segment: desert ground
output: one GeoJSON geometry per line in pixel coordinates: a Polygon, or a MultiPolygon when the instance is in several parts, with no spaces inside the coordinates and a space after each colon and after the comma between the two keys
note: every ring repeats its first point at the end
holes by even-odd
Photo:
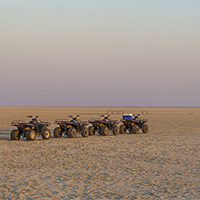
{"type": "MultiPolygon", "coordinates": [[[[200,108],[190,108],[126,107],[0,107],[0,199],[182,199],[200,199],[200,108]],[[123,111],[126,113],[140,113],[142,118],[148,119],[149,132],[146,134],[129,134],[113,136],[111,132],[109,136],[103,136],[97,135],[86,138],[68,138],[65,136],[61,138],[54,138],[52,132],[57,125],[53,123],[57,118],[62,118],[66,119],[68,115],[80,114],[80,118],[84,120],[98,117],[98,113],[105,113],[108,111],[123,111]],[[13,128],[10,124],[12,120],[17,119],[28,121],[25,115],[38,115],[41,120],[51,122],[50,130],[52,135],[50,140],[44,140],[38,136],[35,141],[27,141],[25,138],[18,141],[10,141],[10,132],[13,128]],[[149,111],[144,113],[141,111],[149,111]]],[[[121,119],[123,115],[113,114],[112,119],[121,119]]]]}

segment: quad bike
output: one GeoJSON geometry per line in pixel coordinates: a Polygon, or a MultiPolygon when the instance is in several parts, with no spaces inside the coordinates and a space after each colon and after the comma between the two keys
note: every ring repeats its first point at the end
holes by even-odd
{"type": "Polygon", "coordinates": [[[95,132],[97,132],[102,136],[107,136],[110,130],[111,131],[112,131],[114,135],[118,135],[119,133],[119,129],[117,125],[119,122],[117,120],[113,120],[109,119],[109,116],[111,115],[106,116],[102,115],[99,115],[104,118],[102,120],[98,119],[94,120],[89,120],[88,122],[92,124],[93,125],[88,128],[89,130],[89,135],[95,135],[95,132]]]}
{"type": "Polygon", "coordinates": [[[143,133],[147,133],[148,131],[148,125],[145,123],[149,120],[145,119],[141,119],[139,114],[135,116],[133,115],[135,114],[124,114],[123,116],[123,120],[121,120],[123,124],[120,127],[120,134],[125,134],[128,129],[129,133],[134,134],[138,134],[140,129],[141,129],[143,133]]]}
{"type": "Polygon", "coordinates": [[[39,121],[37,120],[38,116],[37,115],[34,119],[32,116],[26,116],[32,119],[27,123],[21,120],[15,120],[11,122],[11,126],[15,126],[18,128],[13,130],[12,129],[10,136],[11,140],[20,140],[21,137],[25,138],[25,136],[28,141],[36,140],[35,139],[37,135],[42,135],[42,138],[46,140],[49,139],[50,139],[51,134],[49,129],[47,127],[51,125],[49,122],[45,122],[39,121]]]}
{"type": "Polygon", "coordinates": [[[89,136],[89,132],[87,127],[87,122],[84,122],[77,118],[80,116],[78,115],[75,117],[71,116],[67,116],[72,118],[72,120],[58,119],[54,122],[60,126],[54,129],[54,136],[55,138],[59,138],[62,137],[63,134],[67,135],[70,138],[75,138],[78,132],[79,134],[80,132],[83,137],[87,137],[89,136]]]}

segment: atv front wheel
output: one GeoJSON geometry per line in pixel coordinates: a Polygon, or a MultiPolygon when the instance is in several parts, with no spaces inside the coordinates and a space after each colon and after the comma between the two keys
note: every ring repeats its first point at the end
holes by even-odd
{"type": "Polygon", "coordinates": [[[147,133],[148,131],[148,125],[146,124],[144,124],[142,128],[143,133],[147,133]]]}
{"type": "Polygon", "coordinates": [[[43,133],[42,132],[42,137],[45,141],[46,140],[50,139],[51,134],[49,129],[45,129],[43,133]]]}
{"type": "Polygon", "coordinates": [[[54,130],[54,134],[53,132],[55,138],[59,138],[62,137],[62,132],[60,127],[56,127],[54,130]]]}
{"type": "Polygon", "coordinates": [[[31,130],[27,130],[26,133],[26,137],[27,141],[31,141],[35,140],[36,136],[36,132],[34,130],[30,129],[31,130]]]}
{"type": "Polygon", "coordinates": [[[139,127],[137,125],[133,125],[135,126],[132,126],[132,133],[134,134],[138,134],[139,132],[139,127]]]}
{"type": "Polygon", "coordinates": [[[114,125],[113,132],[114,135],[118,135],[119,133],[119,127],[116,125],[114,125]]]}
{"type": "Polygon", "coordinates": [[[91,136],[95,135],[95,130],[94,126],[90,126],[88,129],[90,137],[91,136]]]}
{"type": "Polygon", "coordinates": [[[75,138],[77,133],[76,129],[74,128],[70,128],[68,131],[68,137],[71,138],[75,138]]]}
{"type": "Polygon", "coordinates": [[[20,140],[20,137],[19,130],[12,130],[10,136],[11,140],[20,140]]]}
{"type": "Polygon", "coordinates": [[[88,137],[89,136],[89,132],[87,128],[84,128],[81,134],[83,137],[88,137]]]}
{"type": "Polygon", "coordinates": [[[101,133],[100,131],[101,136],[107,136],[108,134],[108,127],[104,126],[102,127],[101,128],[101,133]]]}
{"type": "Polygon", "coordinates": [[[120,134],[125,134],[126,132],[126,126],[124,125],[120,125],[120,134]]]}

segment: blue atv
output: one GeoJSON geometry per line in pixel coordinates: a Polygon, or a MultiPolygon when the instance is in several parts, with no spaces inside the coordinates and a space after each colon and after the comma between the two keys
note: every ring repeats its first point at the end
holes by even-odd
{"type": "Polygon", "coordinates": [[[143,133],[147,133],[148,131],[148,125],[145,123],[149,120],[145,119],[141,119],[139,114],[135,116],[134,114],[124,114],[123,116],[123,120],[121,120],[123,124],[120,127],[120,134],[125,134],[128,129],[129,133],[134,134],[138,134],[140,129],[141,129],[143,133]]]}

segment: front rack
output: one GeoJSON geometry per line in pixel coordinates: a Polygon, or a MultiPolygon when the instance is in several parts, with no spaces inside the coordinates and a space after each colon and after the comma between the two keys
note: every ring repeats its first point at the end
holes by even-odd
{"type": "Polygon", "coordinates": [[[44,122],[42,123],[48,126],[52,125],[51,124],[50,122],[44,122]]]}

